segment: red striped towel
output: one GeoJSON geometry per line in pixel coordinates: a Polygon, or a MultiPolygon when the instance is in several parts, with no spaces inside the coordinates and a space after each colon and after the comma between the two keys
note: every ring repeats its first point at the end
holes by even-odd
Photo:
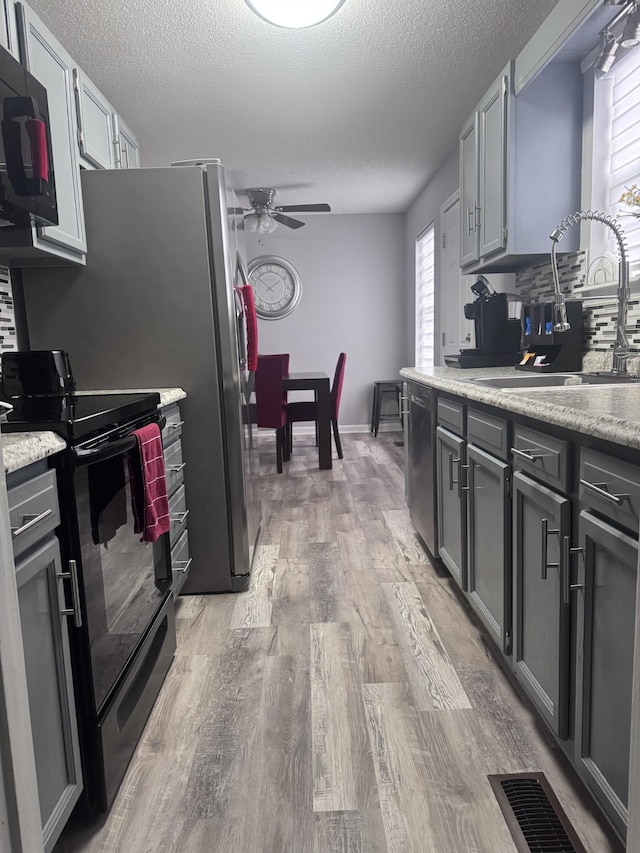
{"type": "Polygon", "coordinates": [[[135,533],[142,533],[141,541],[154,542],[170,529],[169,512],[163,450],[160,430],[157,423],[153,423],[136,430],[132,434],[137,438],[138,448],[129,454],[129,468],[135,533]]]}

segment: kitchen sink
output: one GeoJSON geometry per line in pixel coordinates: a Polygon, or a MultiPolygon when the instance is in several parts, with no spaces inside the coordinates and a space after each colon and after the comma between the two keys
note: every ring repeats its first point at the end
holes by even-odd
{"type": "Polygon", "coordinates": [[[640,377],[621,377],[606,373],[580,374],[561,373],[555,374],[526,374],[520,375],[498,376],[469,379],[474,384],[501,389],[523,389],[608,384],[627,384],[640,381],[640,377]]]}

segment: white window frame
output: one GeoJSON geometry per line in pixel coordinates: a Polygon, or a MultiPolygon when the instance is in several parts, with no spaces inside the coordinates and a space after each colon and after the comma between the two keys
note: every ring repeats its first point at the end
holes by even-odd
{"type": "MultiPolygon", "coordinates": [[[[624,71],[625,61],[635,62],[640,59],[640,47],[630,54],[622,57],[620,62],[616,62],[609,73],[603,76],[595,69],[596,50],[583,61],[584,85],[583,167],[582,208],[602,211],[613,214],[627,235],[632,247],[631,262],[631,278],[632,290],[640,292],[640,241],[638,237],[640,222],[627,215],[619,216],[630,209],[615,199],[611,199],[610,168],[612,153],[611,135],[601,130],[612,126],[616,72],[624,71]]],[[[581,245],[588,246],[587,263],[587,279],[585,289],[603,295],[613,293],[617,282],[617,244],[612,233],[599,223],[582,223],[581,245]]],[[[628,177],[629,183],[640,183],[640,162],[637,177],[628,177]]],[[[640,99],[637,109],[640,120],[640,99]]],[[[637,146],[640,152],[640,133],[637,146]]]]}
{"type": "Polygon", "coordinates": [[[435,288],[435,222],[433,221],[416,236],[415,251],[415,324],[414,343],[415,365],[422,367],[433,367],[435,363],[436,335],[435,288]],[[432,343],[427,342],[430,336],[432,343]]]}

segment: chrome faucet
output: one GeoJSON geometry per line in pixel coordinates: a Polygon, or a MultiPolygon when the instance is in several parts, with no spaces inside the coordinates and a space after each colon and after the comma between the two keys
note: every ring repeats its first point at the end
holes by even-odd
{"type": "Polygon", "coordinates": [[[596,211],[581,210],[565,218],[550,235],[552,242],[551,259],[554,288],[554,331],[565,332],[571,327],[567,320],[565,298],[560,288],[556,257],[557,244],[571,226],[581,221],[597,221],[609,227],[614,233],[618,246],[619,269],[618,276],[617,301],[618,305],[616,339],[613,355],[612,373],[618,375],[627,375],[627,362],[629,347],[626,331],[629,294],[629,264],[626,252],[626,238],[620,226],[613,216],[596,211]]]}

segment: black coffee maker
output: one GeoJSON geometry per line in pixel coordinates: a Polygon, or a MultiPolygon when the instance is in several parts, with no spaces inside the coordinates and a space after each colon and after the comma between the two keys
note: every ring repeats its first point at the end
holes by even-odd
{"type": "Polygon", "coordinates": [[[464,349],[456,356],[445,356],[445,363],[449,366],[464,368],[473,368],[503,366],[513,366],[520,360],[521,340],[521,319],[509,317],[509,302],[521,300],[506,293],[497,293],[485,277],[480,275],[471,288],[476,297],[474,302],[465,304],[464,313],[466,318],[474,321],[476,348],[464,349]]]}

